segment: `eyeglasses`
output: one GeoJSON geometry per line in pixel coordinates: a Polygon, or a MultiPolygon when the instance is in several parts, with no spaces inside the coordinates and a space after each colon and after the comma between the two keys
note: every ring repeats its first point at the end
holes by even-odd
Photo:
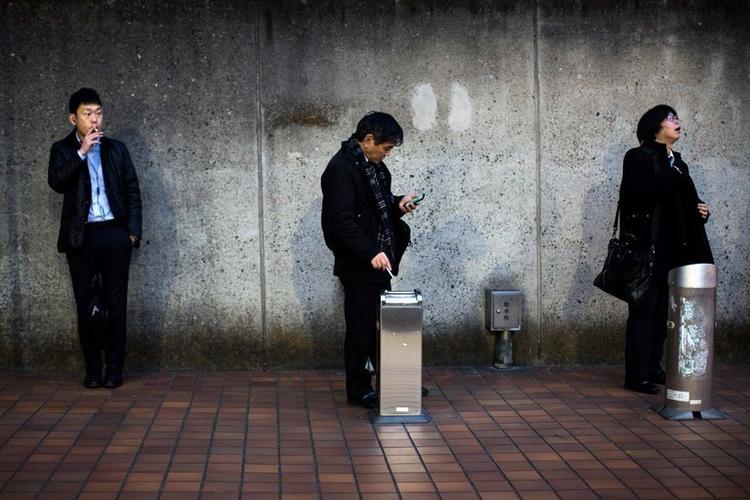
{"type": "Polygon", "coordinates": [[[679,121],[679,119],[677,115],[670,112],[666,117],[665,120],[670,122],[675,123],[679,121]]]}

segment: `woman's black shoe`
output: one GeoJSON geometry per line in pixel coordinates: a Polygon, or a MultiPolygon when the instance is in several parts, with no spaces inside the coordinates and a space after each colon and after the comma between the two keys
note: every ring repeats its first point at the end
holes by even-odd
{"type": "Polygon", "coordinates": [[[639,393],[650,394],[659,394],[660,390],[658,386],[650,382],[642,382],[637,384],[627,383],[625,385],[626,388],[634,391],[639,393]]]}
{"type": "Polygon", "coordinates": [[[649,382],[656,384],[664,385],[666,380],[665,372],[664,371],[660,371],[649,375],[649,382]]]}
{"type": "Polygon", "coordinates": [[[110,374],[107,375],[104,383],[104,387],[109,389],[113,389],[118,387],[122,385],[122,378],[121,374],[110,374]]]}
{"type": "Polygon", "coordinates": [[[666,378],[664,373],[661,373],[661,374],[650,377],[649,376],[649,381],[654,384],[665,385],[666,378]]]}
{"type": "Polygon", "coordinates": [[[369,409],[375,408],[377,406],[378,400],[377,394],[374,390],[370,390],[359,397],[352,397],[350,396],[347,398],[349,403],[354,405],[363,407],[369,409]]]}
{"type": "Polygon", "coordinates": [[[90,389],[95,389],[101,387],[102,387],[102,382],[100,377],[91,377],[87,375],[84,379],[83,386],[90,389]]]}

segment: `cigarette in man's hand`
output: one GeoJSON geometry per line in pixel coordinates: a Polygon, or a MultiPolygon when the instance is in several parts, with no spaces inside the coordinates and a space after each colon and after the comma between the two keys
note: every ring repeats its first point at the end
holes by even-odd
{"type": "Polygon", "coordinates": [[[390,276],[392,280],[397,278],[393,275],[390,268],[386,268],[386,270],[390,276]]]}

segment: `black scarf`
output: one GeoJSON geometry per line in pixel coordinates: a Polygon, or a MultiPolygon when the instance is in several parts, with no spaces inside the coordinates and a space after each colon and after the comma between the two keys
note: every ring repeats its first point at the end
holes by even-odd
{"type": "Polygon", "coordinates": [[[354,136],[341,144],[352,153],[356,160],[356,166],[361,169],[365,174],[374,197],[379,217],[378,232],[377,237],[380,250],[385,252],[392,264],[395,265],[394,239],[394,232],[392,223],[390,219],[390,210],[394,202],[393,194],[387,189],[388,183],[383,169],[368,161],[354,136]]]}

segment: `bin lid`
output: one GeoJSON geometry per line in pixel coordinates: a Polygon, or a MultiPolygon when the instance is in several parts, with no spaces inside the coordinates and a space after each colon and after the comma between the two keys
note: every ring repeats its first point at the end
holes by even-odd
{"type": "Polygon", "coordinates": [[[394,305],[422,305],[422,295],[419,289],[416,289],[408,291],[383,291],[381,294],[381,304],[394,305]]]}
{"type": "Polygon", "coordinates": [[[716,288],[717,284],[717,279],[716,266],[712,264],[691,264],[693,265],[682,266],[671,270],[668,275],[668,282],[670,287],[693,288],[716,288]]]}

